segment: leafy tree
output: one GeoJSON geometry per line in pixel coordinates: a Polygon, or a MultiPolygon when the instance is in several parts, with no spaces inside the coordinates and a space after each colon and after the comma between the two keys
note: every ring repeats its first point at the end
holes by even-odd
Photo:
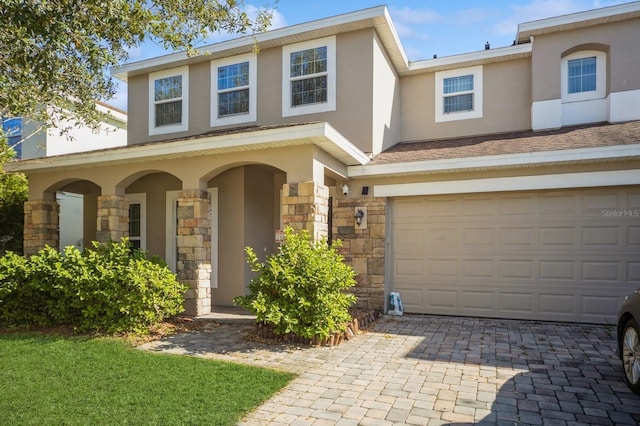
{"type": "Polygon", "coordinates": [[[109,100],[115,93],[115,84],[108,69],[128,59],[128,51],[148,40],[153,40],[166,49],[183,50],[195,55],[195,47],[216,31],[249,34],[265,30],[270,23],[271,13],[267,8],[260,9],[253,21],[243,10],[243,0],[1,0],[0,12],[0,116],[27,117],[49,126],[61,127],[64,119],[93,126],[98,126],[100,116],[95,107],[95,100],[109,100]]]}
{"type": "Polygon", "coordinates": [[[8,148],[6,139],[0,135],[0,255],[7,251],[13,251],[18,253],[22,253],[23,236],[23,224],[24,218],[23,205],[27,198],[28,194],[27,179],[22,173],[7,173],[3,168],[3,163],[14,155],[12,150],[8,148]]]}

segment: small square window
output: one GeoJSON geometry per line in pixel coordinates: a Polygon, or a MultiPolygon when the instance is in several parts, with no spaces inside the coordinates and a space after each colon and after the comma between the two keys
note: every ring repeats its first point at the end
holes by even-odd
{"type": "Polygon", "coordinates": [[[596,78],[597,74],[596,69],[596,57],[590,57],[586,58],[582,58],[568,61],[568,93],[579,93],[592,91],[596,91],[596,78]]]}
{"type": "Polygon", "coordinates": [[[482,66],[454,70],[444,71],[436,73],[436,107],[435,122],[452,121],[482,117],[482,66]]]}

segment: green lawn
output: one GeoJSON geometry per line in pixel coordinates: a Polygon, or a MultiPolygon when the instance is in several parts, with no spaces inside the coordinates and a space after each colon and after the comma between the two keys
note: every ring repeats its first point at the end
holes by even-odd
{"type": "Polygon", "coordinates": [[[246,413],[261,403],[294,378],[291,374],[234,364],[182,356],[151,353],[135,349],[116,339],[97,339],[34,335],[0,335],[0,425],[38,425],[233,425],[246,413]]]}

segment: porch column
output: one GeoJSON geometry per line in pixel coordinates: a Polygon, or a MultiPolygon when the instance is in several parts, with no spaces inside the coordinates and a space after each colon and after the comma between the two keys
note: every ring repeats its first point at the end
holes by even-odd
{"type": "Polygon", "coordinates": [[[129,227],[129,220],[128,205],[124,196],[118,195],[105,195],[97,197],[97,229],[96,238],[98,242],[105,243],[112,241],[118,242],[124,237],[128,237],[129,227]]]}
{"type": "Polygon", "coordinates": [[[177,272],[178,280],[188,285],[188,289],[185,296],[185,314],[197,316],[211,312],[211,290],[210,286],[211,270],[211,245],[210,202],[208,192],[197,189],[179,191],[178,197],[177,220],[177,272]]]}
{"type": "Polygon", "coordinates": [[[23,249],[25,255],[32,255],[36,253],[47,245],[57,249],[59,248],[59,204],[55,201],[33,200],[24,202],[24,226],[23,249]]]}
{"type": "Polygon", "coordinates": [[[289,226],[297,231],[307,229],[315,241],[322,238],[328,236],[329,190],[327,186],[311,181],[308,182],[290,183],[283,185],[283,222],[285,226],[289,226]]]}

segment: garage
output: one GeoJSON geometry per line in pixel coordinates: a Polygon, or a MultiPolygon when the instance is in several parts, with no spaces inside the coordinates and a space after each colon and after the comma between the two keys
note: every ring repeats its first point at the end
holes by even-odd
{"type": "Polygon", "coordinates": [[[389,217],[392,240],[390,258],[390,290],[401,294],[406,312],[417,313],[597,323],[613,323],[618,307],[628,293],[640,285],[640,186],[458,194],[397,197],[391,199],[389,217]]]}

